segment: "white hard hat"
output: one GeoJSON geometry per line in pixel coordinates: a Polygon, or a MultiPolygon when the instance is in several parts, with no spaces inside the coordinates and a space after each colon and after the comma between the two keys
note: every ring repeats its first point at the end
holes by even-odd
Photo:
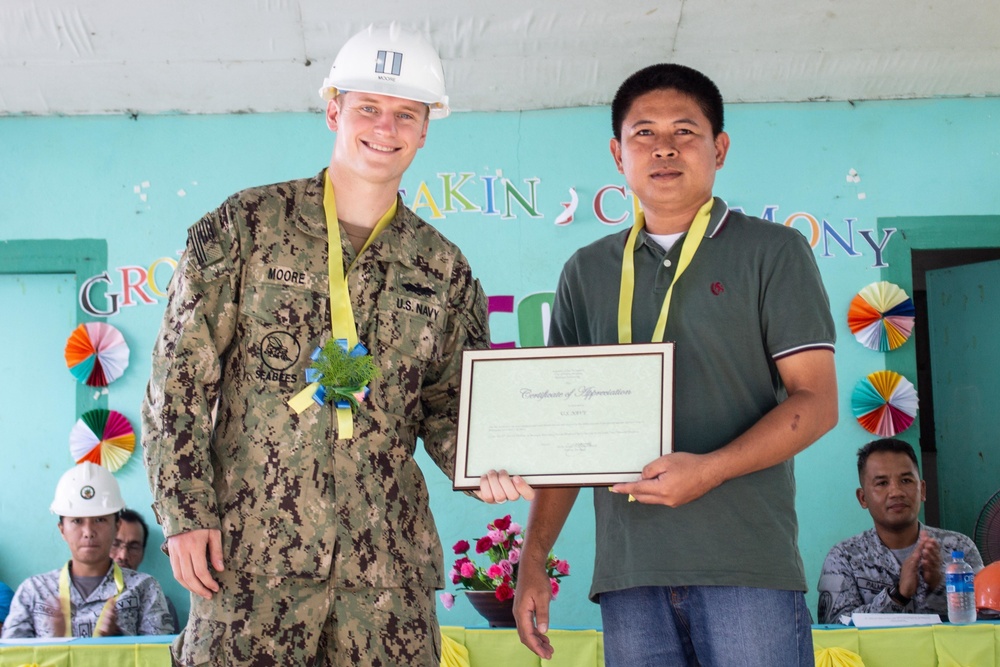
{"type": "Polygon", "coordinates": [[[125,507],[118,483],[112,474],[103,466],[89,462],[83,462],[63,474],[56,487],[54,499],[49,510],[56,515],[76,518],[102,516],[116,513],[125,507]]]}
{"type": "Polygon", "coordinates": [[[443,118],[449,114],[448,97],[445,91],[444,76],[440,59],[434,47],[419,33],[401,28],[396,22],[387,27],[370,26],[349,39],[340,50],[319,93],[323,99],[330,100],[339,93],[353,91],[387,95],[427,103],[430,109],[430,119],[443,118]]]}

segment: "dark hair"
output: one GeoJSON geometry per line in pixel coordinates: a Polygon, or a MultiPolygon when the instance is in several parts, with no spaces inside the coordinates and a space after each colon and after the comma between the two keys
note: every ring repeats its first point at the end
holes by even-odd
{"type": "Polygon", "coordinates": [[[620,140],[622,125],[635,99],[647,93],[658,90],[675,90],[694,99],[710,122],[714,137],[723,131],[724,121],[723,100],[720,92],[715,84],[706,76],[700,72],[689,67],[672,63],[662,63],[646,67],[630,75],[619,87],[612,102],[612,126],[614,137],[620,140]]]}
{"type": "Polygon", "coordinates": [[[132,523],[139,523],[143,529],[143,548],[145,549],[148,541],[149,533],[149,529],[147,524],[141,515],[132,509],[124,509],[119,512],[119,517],[122,521],[132,523]]]}
{"type": "Polygon", "coordinates": [[[869,442],[858,450],[857,455],[858,458],[857,463],[859,478],[863,478],[865,467],[869,456],[874,453],[881,452],[901,453],[907,455],[919,471],[919,465],[914,451],[911,445],[897,438],[884,438],[869,442]]]}

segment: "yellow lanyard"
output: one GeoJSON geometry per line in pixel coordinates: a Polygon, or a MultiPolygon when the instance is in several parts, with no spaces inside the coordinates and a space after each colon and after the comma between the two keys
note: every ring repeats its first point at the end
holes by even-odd
{"type": "MultiPolygon", "coordinates": [[[[72,620],[70,590],[70,584],[69,561],[61,570],[59,582],[59,594],[61,609],[64,619],[66,637],[72,637],[72,620]]],[[[99,628],[124,588],[123,574],[118,564],[113,562],[113,575],[116,586],[117,592],[104,606],[94,628],[93,637],[101,636],[99,628]]]]}
{"type": "MultiPolygon", "coordinates": [[[[707,230],[714,199],[710,200],[700,208],[694,219],[682,244],[678,266],[664,299],[652,337],[651,342],[663,342],[674,285],[690,264],[707,230]]],[[[634,255],[639,232],[645,224],[644,216],[640,211],[629,233],[623,254],[618,314],[618,335],[619,343],[632,343],[632,309],[635,281],[634,255]]]]}
{"type": "MultiPolygon", "coordinates": [[[[334,192],[329,177],[324,177],[324,210],[326,215],[329,247],[328,264],[330,291],[331,327],[334,338],[342,338],[347,340],[349,350],[357,343],[358,339],[351,300],[344,268],[344,260],[334,192]]],[[[392,222],[397,209],[397,202],[395,198],[390,208],[377,223],[365,243],[347,270],[349,272],[378,235],[392,222]]]]}
{"type": "MultiPolygon", "coordinates": [[[[324,188],[323,201],[328,234],[328,270],[330,297],[331,331],[333,338],[347,340],[347,350],[353,349],[358,341],[358,337],[346,275],[357,263],[361,256],[378,236],[394,219],[397,209],[396,199],[375,226],[367,240],[345,273],[343,254],[334,191],[328,175],[324,173],[324,188]]],[[[353,415],[351,407],[335,407],[338,425],[338,439],[348,439],[353,437],[353,415]]],[[[289,406],[299,414],[313,403],[313,397],[321,383],[313,382],[289,401],[289,406]]]]}

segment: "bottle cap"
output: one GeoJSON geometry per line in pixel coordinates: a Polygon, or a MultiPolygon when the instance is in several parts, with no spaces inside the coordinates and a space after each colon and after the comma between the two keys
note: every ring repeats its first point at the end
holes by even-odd
{"type": "Polygon", "coordinates": [[[964,558],[964,551],[958,550],[953,550],[952,553],[952,558],[955,559],[960,559],[964,558]]]}

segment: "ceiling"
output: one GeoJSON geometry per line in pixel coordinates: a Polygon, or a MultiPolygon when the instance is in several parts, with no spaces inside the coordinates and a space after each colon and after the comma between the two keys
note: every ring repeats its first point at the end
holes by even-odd
{"type": "Polygon", "coordinates": [[[303,111],[320,109],[318,89],[340,45],[370,22],[398,21],[427,33],[442,55],[451,102],[454,110],[515,110],[608,104],[618,84],[631,72],[652,62],[675,61],[700,69],[717,81],[727,102],[851,100],[1000,95],[1000,0],[516,0],[486,2],[466,0],[344,2],[333,0],[0,0],[0,115],[32,114],[201,113],[303,111]]]}

